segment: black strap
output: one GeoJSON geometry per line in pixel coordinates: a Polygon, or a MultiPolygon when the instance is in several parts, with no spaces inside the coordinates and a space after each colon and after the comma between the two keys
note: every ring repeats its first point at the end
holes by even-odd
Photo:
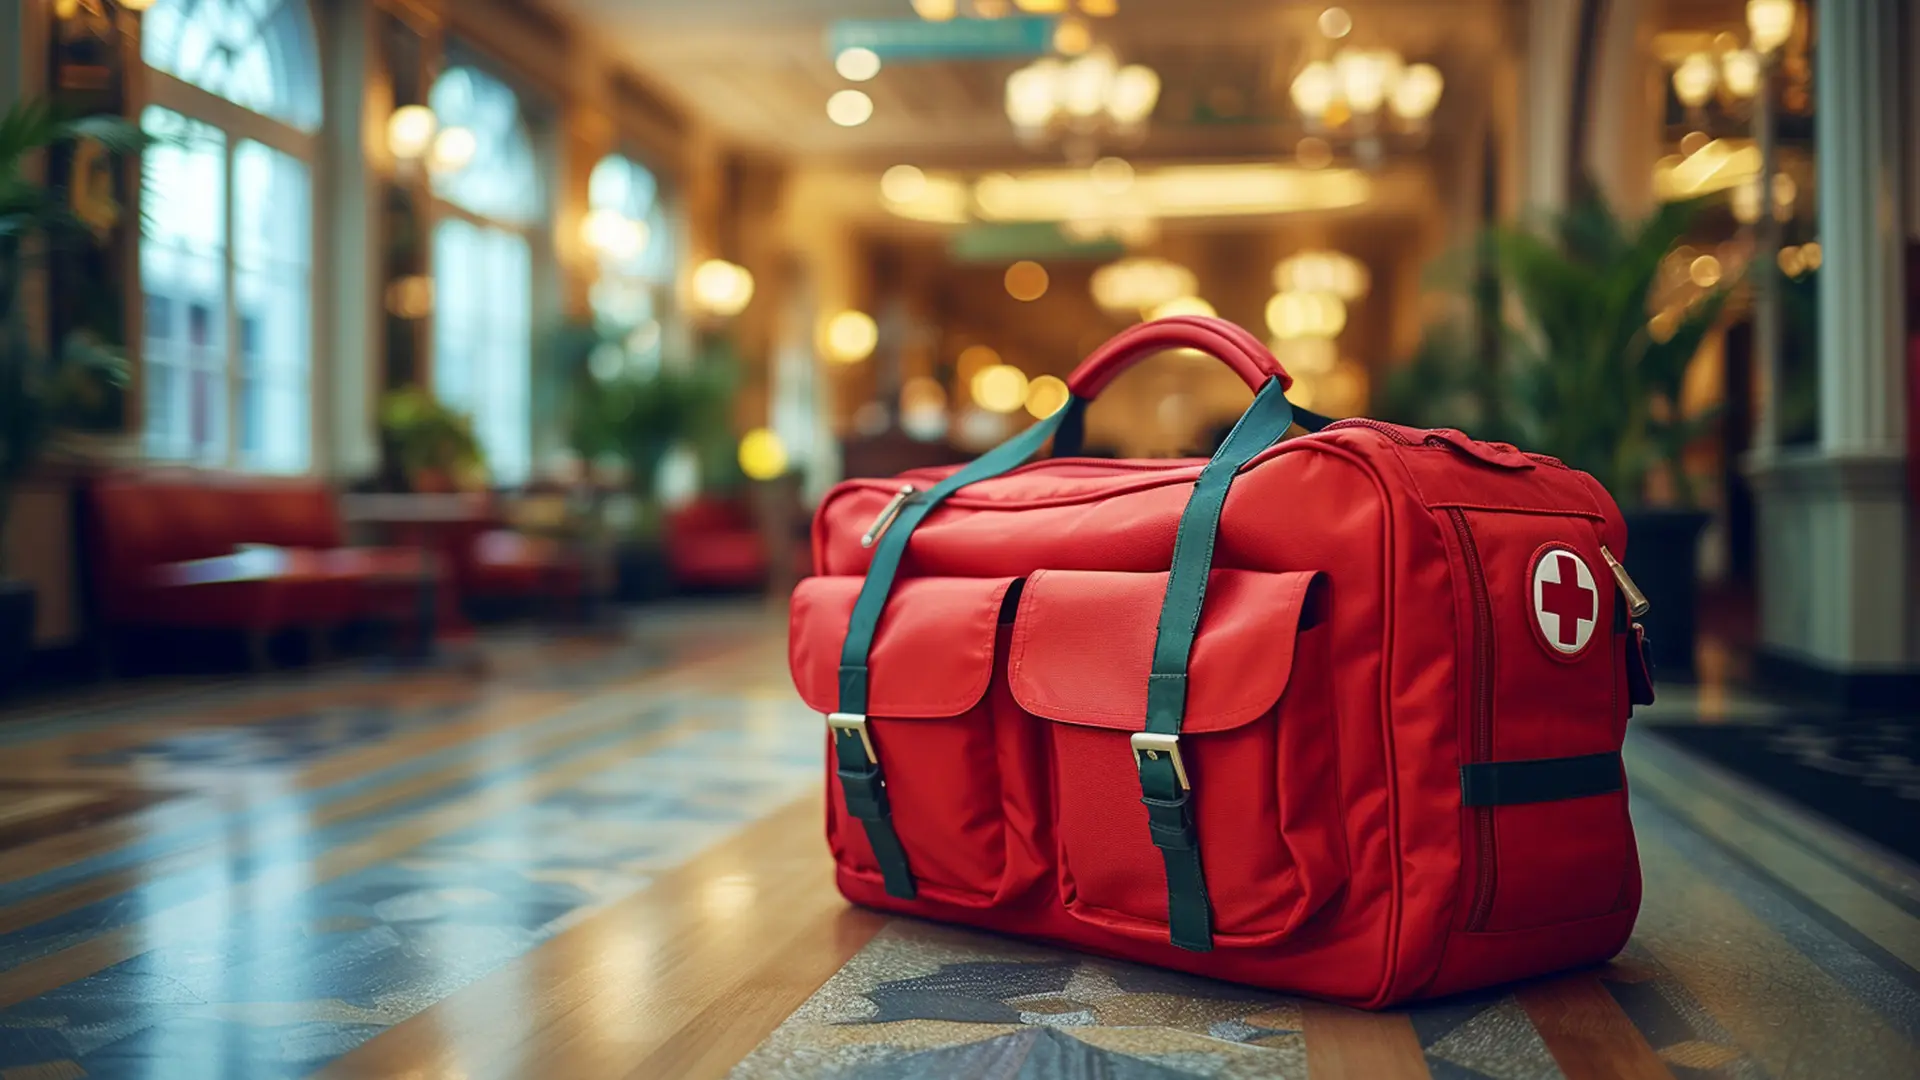
{"type": "Polygon", "coordinates": [[[1058,429],[1070,409],[1064,408],[972,461],[925,492],[908,498],[877,541],[871,563],[852,613],[839,667],[839,713],[861,717],[859,726],[833,726],[836,758],[848,813],[862,822],[880,866],[888,895],[912,900],[917,892],[906,854],[893,827],[884,774],[864,719],[868,704],[868,658],[876,628],[913,530],[943,501],[964,486],[1002,474],[1026,461],[1041,449],[1058,429]]]}
{"type": "MultiPolygon", "coordinates": [[[[1294,421],[1294,411],[1277,379],[1269,380],[1200,474],[1180,520],[1158,627],[1148,688],[1145,732],[1177,737],[1184,717],[1188,664],[1205,596],[1220,521],[1232,480],[1251,459],[1280,440],[1294,421]]],[[[1177,946],[1199,952],[1212,948],[1211,912],[1191,805],[1191,772],[1184,777],[1176,743],[1173,752],[1135,752],[1152,842],[1161,850],[1168,883],[1170,940],[1177,946]]]]}
{"type": "Polygon", "coordinates": [[[1491,807],[1573,799],[1617,792],[1623,788],[1623,767],[1620,752],[1604,752],[1567,757],[1467,764],[1460,769],[1463,804],[1468,807],[1491,807]]]}

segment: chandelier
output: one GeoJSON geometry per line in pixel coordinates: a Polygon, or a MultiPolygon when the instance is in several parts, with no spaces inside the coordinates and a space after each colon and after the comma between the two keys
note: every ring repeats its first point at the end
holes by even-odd
{"type": "Polygon", "coordinates": [[[1091,161],[1101,140],[1125,142],[1138,140],[1159,99],[1160,78],[1151,68],[1140,64],[1120,65],[1111,49],[1100,46],[1068,61],[1055,57],[1041,58],[1009,75],[1005,88],[1005,112],[1024,142],[1038,143],[1061,138],[1071,159],[1091,161]]]}
{"type": "Polygon", "coordinates": [[[1352,152],[1364,164],[1377,164],[1384,154],[1387,138],[1396,136],[1420,141],[1428,134],[1432,115],[1442,95],[1445,81],[1436,66],[1426,63],[1407,64],[1400,54],[1390,49],[1367,49],[1346,47],[1326,59],[1310,61],[1293,78],[1288,93],[1310,136],[1351,144],[1352,152]]]}

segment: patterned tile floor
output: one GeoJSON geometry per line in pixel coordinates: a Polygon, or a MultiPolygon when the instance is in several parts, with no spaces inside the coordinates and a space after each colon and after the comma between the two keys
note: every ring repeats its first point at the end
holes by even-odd
{"type": "MultiPolygon", "coordinates": [[[[1610,966],[1390,1013],[1368,1014],[849,908],[833,894],[819,827],[819,725],[787,688],[778,614],[725,606],[649,613],[617,638],[512,634],[485,639],[486,670],[341,668],[262,679],[110,693],[0,714],[0,1080],[334,1077],[935,1078],[1357,1078],[1906,1078],[1920,1075],[1920,878],[1905,863],[1642,731],[1628,746],[1648,896],[1630,949],[1610,966]]],[[[1669,697],[1649,725],[1778,713],[1716,691],[1669,697]]]]}

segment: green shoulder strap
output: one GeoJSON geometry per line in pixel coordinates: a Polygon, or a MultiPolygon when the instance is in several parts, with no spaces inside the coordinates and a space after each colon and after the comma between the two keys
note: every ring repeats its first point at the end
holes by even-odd
{"type": "Polygon", "coordinates": [[[1063,408],[948,476],[923,494],[909,497],[876,542],[874,555],[852,613],[839,667],[839,710],[828,717],[847,812],[862,822],[878,861],[888,894],[905,899],[915,898],[916,888],[904,849],[893,826],[879,753],[867,724],[869,674],[868,657],[877,625],[912,533],[931,511],[961,487],[1002,474],[1026,461],[1048,442],[1071,409],[1063,408]]]}
{"type": "Polygon", "coordinates": [[[1193,781],[1178,747],[1186,700],[1188,665],[1208,582],[1220,520],[1231,484],[1241,468],[1284,436],[1295,416],[1277,378],[1266,383],[1200,475],[1178,525],[1171,568],[1156,637],[1148,689],[1145,730],[1132,737],[1152,843],[1162,851],[1168,885],[1170,939],[1174,945],[1197,952],[1212,949],[1211,913],[1190,801],[1193,781]]]}

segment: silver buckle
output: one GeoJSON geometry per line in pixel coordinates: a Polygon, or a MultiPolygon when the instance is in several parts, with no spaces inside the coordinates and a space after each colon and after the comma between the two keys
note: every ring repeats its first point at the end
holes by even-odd
{"type": "Polygon", "coordinates": [[[827,715],[826,721],[830,731],[837,732],[849,731],[857,733],[862,744],[869,764],[878,765],[877,754],[868,729],[868,718],[863,714],[836,712],[827,715]]]}
{"type": "Polygon", "coordinates": [[[1157,760],[1160,754],[1167,754],[1171,759],[1179,786],[1182,790],[1191,791],[1191,783],[1179,748],[1178,735],[1147,732],[1136,732],[1131,734],[1130,741],[1137,767],[1142,766],[1142,754],[1147,759],[1157,760]]]}

